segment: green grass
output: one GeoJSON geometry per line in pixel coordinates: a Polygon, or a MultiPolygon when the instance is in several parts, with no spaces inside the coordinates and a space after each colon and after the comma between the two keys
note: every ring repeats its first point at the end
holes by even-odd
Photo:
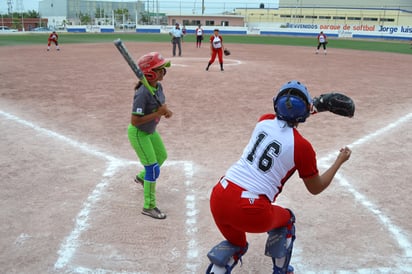
{"type": "MultiPolygon", "coordinates": [[[[103,43],[112,42],[119,37],[126,42],[170,42],[170,38],[168,34],[148,34],[126,33],[117,32],[119,33],[59,33],[59,39],[62,44],[83,43],[103,43]]],[[[385,40],[370,40],[348,39],[329,39],[328,48],[335,48],[359,50],[387,52],[407,54],[412,54],[411,44],[407,41],[385,40]]],[[[305,46],[312,47],[316,45],[316,37],[310,38],[305,37],[265,36],[241,35],[225,35],[224,38],[225,43],[250,44],[290,45],[291,46],[305,46]]],[[[42,44],[47,43],[47,38],[50,33],[20,33],[18,34],[0,34],[0,46],[28,45],[35,44],[42,44]]],[[[184,38],[186,42],[195,42],[195,35],[189,35],[184,38]]]]}

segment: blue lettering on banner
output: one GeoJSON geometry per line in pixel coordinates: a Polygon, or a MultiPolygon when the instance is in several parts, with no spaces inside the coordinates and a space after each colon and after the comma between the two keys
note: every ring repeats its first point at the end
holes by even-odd
{"type": "Polygon", "coordinates": [[[380,26],[379,32],[389,32],[390,34],[394,34],[393,33],[398,31],[398,28],[396,27],[390,27],[380,26]]]}
{"type": "Polygon", "coordinates": [[[406,26],[408,27],[401,26],[401,32],[406,33],[412,33],[412,27],[406,26]]]}
{"type": "Polygon", "coordinates": [[[308,29],[317,29],[318,27],[317,25],[313,24],[296,24],[286,23],[286,28],[291,28],[308,29]]]}

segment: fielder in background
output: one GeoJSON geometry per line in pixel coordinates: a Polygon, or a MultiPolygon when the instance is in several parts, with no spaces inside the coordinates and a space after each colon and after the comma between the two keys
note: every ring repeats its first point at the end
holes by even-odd
{"type": "Polygon", "coordinates": [[[196,35],[196,48],[200,48],[203,40],[204,38],[204,33],[203,29],[200,24],[199,24],[195,31],[196,35]]]}
{"type": "Polygon", "coordinates": [[[165,60],[159,52],[152,52],[142,56],[138,60],[138,65],[141,69],[149,83],[155,90],[155,94],[162,105],[160,107],[155,98],[147,88],[139,82],[135,88],[131,118],[131,121],[128,127],[128,137],[129,141],[141,163],[145,168],[137,174],[135,178],[135,182],[143,185],[144,191],[144,204],[142,214],[158,219],[165,219],[166,215],[157,207],[156,196],[156,183],[160,173],[160,168],[167,157],[167,152],[162,139],[156,128],[162,116],[169,118],[173,115],[165,103],[165,95],[161,83],[166,73],[166,68],[170,67],[171,63],[165,60]]]}
{"type": "Polygon", "coordinates": [[[58,51],[60,50],[58,42],[58,33],[57,35],[56,31],[54,31],[49,35],[48,40],[48,44],[47,51],[51,51],[50,50],[51,43],[54,43],[56,47],[57,52],[58,51]]]}
{"type": "Polygon", "coordinates": [[[213,64],[217,55],[219,62],[221,71],[224,71],[223,64],[223,49],[224,51],[223,39],[221,35],[219,33],[219,29],[214,29],[214,34],[209,38],[210,43],[211,57],[206,68],[206,71],[208,71],[211,64],[213,64]]]}
{"type": "Polygon", "coordinates": [[[231,271],[248,249],[246,233],[267,233],[267,240],[264,253],[272,259],[274,274],[293,273],[293,268],[290,263],[295,235],[295,217],[292,210],[273,204],[283,188],[287,180],[297,171],[309,192],[314,195],[319,194],[329,186],[340,167],[350,158],[351,150],[347,147],[341,148],[335,161],[325,172],[320,175],[317,167],[316,154],[311,144],[297,130],[298,125],[305,122],[312,110],[312,99],[306,87],[298,81],[291,81],[283,85],[273,100],[275,114],[265,114],[260,118],[253,131],[250,139],[239,160],[230,167],[225,174],[213,188],[210,199],[210,207],[215,223],[225,239],[217,245],[213,247],[207,255],[211,262],[206,273],[223,274],[231,273],[231,271]]]}
{"type": "Polygon", "coordinates": [[[183,44],[184,41],[184,36],[186,36],[187,30],[185,26],[183,24],[182,31],[182,35],[181,40],[183,44]]]}
{"type": "Polygon", "coordinates": [[[169,35],[172,36],[172,41],[171,39],[172,47],[172,52],[173,56],[176,56],[176,46],[178,49],[178,55],[181,56],[182,52],[181,44],[184,34],[182,30],[180,28],[179,23],[176,23],[174,28],[169,32],[169,35]]]}
{"type": "Polygon", "coordinates": [[[327,39],[327,37],[323,32],[322,30],[318,35],[317,38],[318,43],[316,53],[317,55],[319,52],[319,50],[322,45],[324,52],[325,56],[327,53],[327,51],[326,46],[328,42],[327,39]]]}

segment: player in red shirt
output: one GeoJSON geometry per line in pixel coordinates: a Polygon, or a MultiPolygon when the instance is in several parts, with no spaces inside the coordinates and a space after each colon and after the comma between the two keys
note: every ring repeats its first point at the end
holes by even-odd
{"type": "Polygon", "coordinates": [[[266,114],[261,117],[253,130],[252,135],[239,160],[228,169],[225,174],[213,188],[210,199],[210,207],[215,223],[225,239],[213,248],[207,255],[211,262],[206,273],[223,274],[229,273],[247,251],[248,247],[246,233],[267,233],[268,237],[265,248],[265,255],[272,258],[274,274],[293,273],[293,268],[290,263],[295,235],[295,217],[291,210],[274,204],[288,179],[297,171],[309,192],[314,195],[319,194],[328,187],[341,165],[350,158],[351,150],[347,147],[341,148],[336,160],[324,173],[320,174],[317,167],[316,154],[311,144],[297,131],[297,126],[305,121],[310,116],[312,109],[312,98],[304,85],[297,81],[290,81],[284,85],[273,99],[275,114],[266,114]]]}
{"type": "Polygon", "coordinates": [[[215,60],[216,56],[218,56],[221,71],[224,71],[223,66],[223,52],[224,48],[223,43],[223,39],[221,35],[219,35],[219,29],[214,29],[214,34],[209,38],[210,44],[211,53],[211,57],[206,68],[206,71],[208,71],[211,64],[213,64],[215,60]]]}
{"type": "Polygon", "coordinates": [[[54,31],[49,35],[48,40],[48,44],[47,51],[51,50],[50,49],[50,48],[52,41],[55,44],[57,52],[58,51],[60,50],[58,43],[58,33],[57,35],[56,31],[54,31]]]}

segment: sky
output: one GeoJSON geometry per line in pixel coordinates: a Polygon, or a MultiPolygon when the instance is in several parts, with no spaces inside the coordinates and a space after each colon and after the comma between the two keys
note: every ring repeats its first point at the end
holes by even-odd
{"type": "MultiPolygon", "coordinates": [[[[201,10],[202,0],[140,0],[149,5],[149,9],[153,10],[153,3],[159,3],[159,12],[193,14],[191,13],[201,14],[201,10]]],[[[278,0],[274,0],[270,1],[254,0],[203,0],[205,8],[206,8],[205,13],[213,12],[215,9],[220,12],[224,10],[231,11],[235,8],[238,7],[259,8],[260,3],[264,3],[268,8],[268,3],[270,2],[270,7],[276,7],[278,4],[278,0]]],[[[38,4],[41,0],[22,0],[24,11],[34,10],[38,11],[38,4]]],[[[7,13],[8,9],[7,0],[0,0],[0,13],[7,13]]],[[[13,0],[13,10],[17,12],[17,1],[13,0]]],[[[134,0],[123,0],[123,2],[129,2],[134,0]]],[[[107,0],[100,0],[103,1],[107,0]]]]}
{"type": "MultiPolygon", "coordinates": [[[[23,10],[26,11],[30,10],[34,10],[38,11],[38,4],[40,0],[23,0],[22,2],[23,6],[23,10]]],[[[8,5],[7,4],[8,0],[0,0],[0,11],[2,14],[7,13],[8,9],[8,5]]],[[[16,12],[17,6],[17,1],[15,0],[13,0],[13,10],[15,10],[16,12]]]]}

